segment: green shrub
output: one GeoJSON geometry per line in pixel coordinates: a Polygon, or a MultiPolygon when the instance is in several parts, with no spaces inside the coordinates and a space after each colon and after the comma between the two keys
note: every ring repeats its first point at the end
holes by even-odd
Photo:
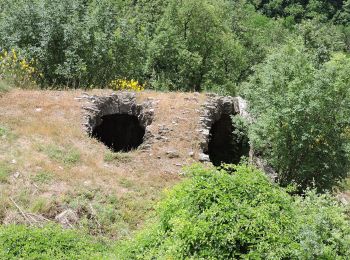
{"type": "Polygon", "coordinates": [[[28,61],[22,56],[20,52],[17,52],[13,47],[10,51],[0,51],[0,77],[8,86],[12,86],[26,88],[32,88],[36,86],[36,81],[34,80],[40,76],[36,72],[33,62],[28,61]]]}
{"type": "Polygon", "coordinates": [[[298,39],[290,43],[270,55],[265,62],[255,67],[255,73],[244,87],[244,91],[249,102],[251,115],[256,119],[250,130],[249,138],[254,148],[262,154],[275,169],[278,173],[280,182],[284,187],[292,182],[298,183],[300,192],[309,187],[315,187],[320,191],[329,190],[347,176],[350,164],[350,139],[346,132],[350,125],[350,94],[349,90],[350,78],[350,58],[342,53],[335,53],[330,60],[322,65],[315,62],[315,53],[308,51],[298,39]]]}
{"type": "Polygon", "coordinates": [[[22,226],[2,226],[0,229],[0,259],[65,259],[69,260],[76,259],[102,259],[102,252],[108,253],[108,246],[104,243],[93,240],[91,237],[87,237],[82,234],[75,231],[65,230],[55,226],[48,226],[41,228],[33,228],[22,226]]]}
{"type": "Polygon", "coordinates": [[[122,0],[35,0],[1,0],[0,5],[0,50],[9,51],[12,47],[21,52],[28,61],[35,60],[35,70],[40,76],[37,81],[43,86],[67,86],[73,88],[105,87],[112,84],[115,79],[136,79],[154,89],[191,90],[213,90],[233,94],[237,84],[249,74],[251,65],[262,60],[268,47],[284,40],[287,31],[281,27],[281,23],[265,17],[243,1],[209,0],[198,1],[190,0],[186,1],[172,0],[163,1],[153,0],[126,1],[122,0]]]}
{"type": "Polygon", "coordinates": [[[269,182],[266,176],[261,172],[248,166],[235,166],[236,172],[229,172],[225,170],[207,169],[195,166],[189,170],[191,177],[171,190],[160,204],[157,212],[158,216],[155,222],[133,240],[119,244],[117,250],[120,259],[274,259],[338,259],[345,258],[350,255],[350,230],[349,221],[343,211],[329,195],[320,196],[311,191],[303,198],[290,196],[287,190],[269,182]]]}
{"type": "Polygon", "coordinates": [[[41,0],[36,1],[20,0],[16,1],[5,0],[0,11],[0,45],[5,51],[16,46],[29,60],[36,59],[36,68],[43,76],[40,80],[42,84],[64,85],[71,87],[106,86],[112,79],[128,77],[132,73],[135,78],[139,78],[138,73],[141,63],[137,61],[139,44],[135,42],[135,36],[130,28],[130,23],[124,20],[124,1],[112,0],[93,1],[77,0],[65,0],[61,1],[41,0]]]}

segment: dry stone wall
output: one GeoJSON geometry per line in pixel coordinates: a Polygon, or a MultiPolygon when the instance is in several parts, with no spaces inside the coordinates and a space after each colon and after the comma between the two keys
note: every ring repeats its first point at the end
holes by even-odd
{"type": "MultiPolygon", "coordinates": [[[[210,139],[210,132],[211,128],[215,122],[221,118],[223,114],[230,115],[240,115],[249,122],[253,120],[248,111],[248,102],[241,97],[220,96],[215,94],[207,94],[207,102],[202,105],[202,114],[200,118],[199,127],[198,131],[200,135],[200,146],[201,152],[198,159],[202,162],[209,162],[210,160],[208,153],[208,147],[210,139]]],[[[249,161],[256,166],[261,169],[268,175],[271,180],[275,181],[277,178],[277,174],[274,170],[262,157],[258,155],[251,144],[250,146],[249,157],[249,161]]]]}
{"type": "Polygon", "coordinates": [[[198,131],[200,135],[200,147],[202,151],[198,159],[203,162],[209,161],[208,151],[208,147],[210,139],[210,130],[214,123],[220,119],[224,115],[240,115],[249,120],[250,120],[249,114],[247,111],[247,102],[243,98],[239,97],[221,96],[214,94],[207,94],[207,102],[202,105],[202,114],[200,118],[200,125],[198,131]]]}
{"type": "MultiPolygon", "coordinates": [[[[151,133],[150,126],[154,117],[154,102],[151,98],[139,105],[136,100],[136,94],[131,92],[118,92],[105,96],[91,96],[87,94],[79,98],[86,100],[87,104],[83,108],[85,112],[83,125],[87,133],[91,135],[95,127],[101,124],[103,116],[115,114],[123,114],[132,115],[137,117],[141,126],[145,129],[145,134],[143,144],[139,147],[142,149],[149,149],[154,141],[158,138],[151,133]]],[[[199,145],[200,152],[197,159],[202,162],[210,162],[208,151],[208,147],[210,140],[210,131],[213,124],[219,120],[224,115],[240,115],[251,123],[252,119],[248,112],[247,103],[243,98],[239,97],[221,96],[214,94],[207,94],[206,102],[201,107],[201,115],[198,123],[199,145]]],[[[260,156],[256,154],[253,147],[250,147],[249,156],[250,161],[258,167],[265,171],[272,179],[276,179],[276,173],[260,156]]],[[[168,156],[175,157],[174,153],[169,152],[168,156]]],[[[194,155],[188,155],[192,157],[194,155]]]]}
{"type": "Polygon", "coordinates": [[[145,129],[145,133],[143,143],[141,147],[142,148],[148,147],[151,140],[151,133],[149,129],[154,117],[153,100],[147,100],[140,104],[137,103],[136,98],[136,94],[131,92],[118,92],[105,96],[95,96],[85,95],[79,98],[86,100],[87,104],[83,106],[84,111],[85,109],[83,126],[84,126],[86,132],[90,135],[92,134],[94,129],[102,123],[102,117],[104,116],[116,114],[124,114],[138,117],[139,124],[145,129]]]}

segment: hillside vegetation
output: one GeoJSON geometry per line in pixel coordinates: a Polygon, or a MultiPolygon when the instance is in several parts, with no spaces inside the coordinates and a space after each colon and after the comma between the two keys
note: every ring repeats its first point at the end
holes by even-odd
{"type": "Polygon", "coordinates": [[[59,0],[0,0],[0,258],[7,259],[316,259],[348,259],[350,255],[350,216],[350,0],[59,0]],[[129,153],[114,153],[98,141],[88,137],[82,130],[81,94],[109,95],[113,91],[135,91],[138,103],[150,99],[154,104],[154,119],[150,128],[155,140],[150,150],[134,150],[129,153]],[[246,139],[256,155],[276,172],[274,184],[245,157],[239,165],[194,165],[201,154],[197,129],[203,105],[208,97],[200,92],[212,92],[222,95],[240,95],[248,101],[249,117],[232,116],[235,137],[246,139]],[[62,212],[70,220],[65,222],[56,219],[62,212]]]}
{"type": "Polygon", "coordinates": [[[349,9],[349,1],[325,1],[321,0],[305,1],[257,1],[205,0],[201,1],[189,0],[141,0],[137,1],[121,0],[65,0],[59,1],[37,0],[33,1],[23,0],[3,0],[0,4],[0,45],[3,51],[15,50],[21,53],[17,56],[26,58],[27,65],[36,68],[32,73],[41,86],[61,85],[75,88],[80,87],[106,87],[113,79],[126,78],[133,78],[146,83],[149,88],[156,89],[185,90],[203,90],[214,89],[233,94],[241,82],[246,80],[253,71],[252,66],[258,64],[281,47],[300,38],[295,44],[304,46],[318,64],[329,60],[333,51],[347,52],[350,48],[349,9]]]}
{"type": "Polygon", "coordinates": [[[76,232],[68,231],[63,232],[57,228],[48,226],[43,229],[37,229],[11,226],[0,229],[0,256],[5,258],[54,259],[203,259],[236,259],[240,258],[289,259],[345,259],[350,253],[350,230],[347,218],[342,208],[328,195],[318,195],[309,191],[305,197],[292,196],[288,194],[289,190],[284,189],[270,183],[263,173],[243,165],[219,171],[196,166],[188,170],[189,178],[171,190],[158,206],[157,215],[153,222],[133,240],[113,245],[100,242],[76,232]]]}

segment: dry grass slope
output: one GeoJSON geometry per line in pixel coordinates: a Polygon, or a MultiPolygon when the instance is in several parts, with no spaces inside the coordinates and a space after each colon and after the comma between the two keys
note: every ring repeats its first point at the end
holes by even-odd
{"type": "MultiPolygon", "coordinates": [[[[82,127],[82,103],[75,98],[83,95],[83,91],[35,91],[13,90],[0,97],[0,224],[19,223],[39,224],[46,221],[53,221],[58,214],[68,209],[72,209],[80,219],[74,224],[92,234],[108,236],[116,239],[126,236],[140,227],[147,216],[151,213],[156,201],[160,198],[162,190],[178,182],[182,178],[179,174],[181,167],[195,162],[199,152],[198,138],[196,130],[199,120],[200,106],[206,99],[205,95],[198,94],[141,92],[137,97],[140,102],[150,97],[156,102],[154,122],[152,124],[152,133],[156,134],[166,129],[166,140],[156,140],[149,151],[136,150],[126,154],[114,154],[102,144],[86,135],[82,127]],[[179,157],[170,159],[166,153],[171,150],[178,151],[179,157]],[[193,159],[189,155],[190,151],[194,153],[193,159]]],[[[111,92],[109,91],[95,90],[87,93],[101,95],[111,92]]]]}

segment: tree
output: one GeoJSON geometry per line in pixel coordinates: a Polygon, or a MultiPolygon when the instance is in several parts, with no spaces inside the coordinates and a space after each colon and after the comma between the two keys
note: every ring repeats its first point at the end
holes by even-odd
{"type": "Polygon", "coordinates": [[[321,20],[325,22],[331,20],[342,8],[344,0],[334,0],[330,1],[326,0],[264,0],[260,1],[250,0],[251,3],[254,4],[257,9],[262,11],[265,14],[270,17],[292,17],[296,22],[300,22],[304,19],[309,18],[316,18],[321,20]]]}
{"type": "Polygon", "coordinates": [[[244,87],[244,91],[250,103],[250,109],[256,120],[251,129],[250,136],[253,146],[265,156],[270,164],[278,171],[280,183],[285,186],[293,182],[298,183],[300,192],[308,187],[314,186],[320,191],[330,189],[341,180],[347,176],[349,169],[349,154],[348,145],[350,140],[345,134],[350,124],[350,95],[348,87],[350,83],[350,59],[342,54],[335,55],[331,60],[320,67],[313,62],[314,58],[306,50],[301,43],[290,43],[281,50],[272,53],[265,62],[255,68],[255,73],[244,87]]]}
{"type": "Polygon", "coordinates": [[[0,17],[0,45],[5,49],[14,48],[20,50],[27,58],[36,60],[36,66],[43,73],[42,84],[47,85],[65,85],[71,87],[86,87],[91,85],[103,87],[111,80],[120,77],[139,76],[142,71],[142,63],[139,59],[140,47],[131,26],[124,18],[125,5],[123,0],[103,0],[99,1],[93,0],[67,0],[57,1],[40,0],[34,1],[23,0],[7,1],[6,9],[0,17]]]}
{"type": "Polygon", "coordinates": [[[211,0],[199,1],[191,0],[187,1],[175,0],[171,0],[162,18],[156,31],[156,35],[150,45],[147,67],[148,73],[164,84],[169,85],[171,89],[181,89],[198,91],[202,90],[210,84],[217,84],[222,85],[237,80],[237,75],[241,69],[244,62],[243,52],[243,48],[230,29],[229,24],[230,18],[229,14],[230,6],[224,1],[215,1],[211,0]]]}

